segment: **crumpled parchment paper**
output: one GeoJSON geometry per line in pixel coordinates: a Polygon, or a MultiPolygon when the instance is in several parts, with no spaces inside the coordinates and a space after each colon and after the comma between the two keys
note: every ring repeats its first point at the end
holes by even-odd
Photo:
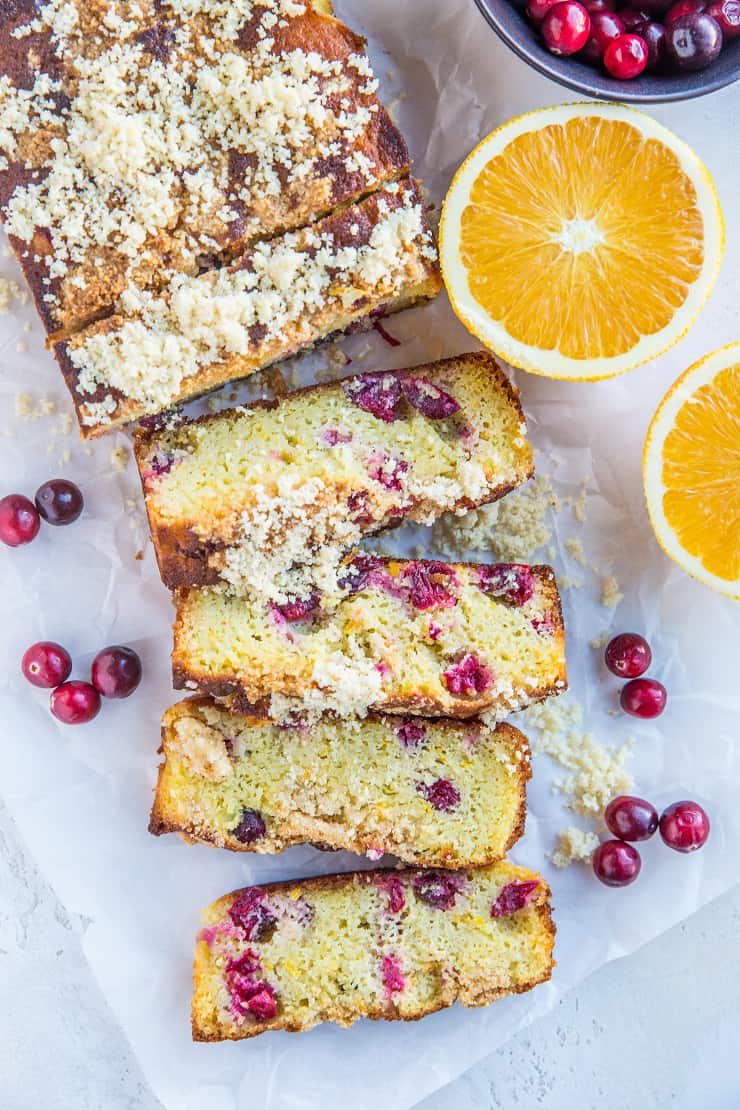
{"type": "MultiPolygon", "coordinates": [[[[729,887],[740,877],[740,761],[738,757],[740,609],[686,577],[659,552],[646,519],[640,480],[640,447],[651,412],[676,375],[702,354],[735,338],[740,248],[733,166],[738,165],[738,122],[729,90],[700,101],[653,110],[696,148],[713,173],[728,211],[728,252],[719,287],[691,335],[660,360],[612,382],[581,386],[517,375],[541,472],[549,473],[560,498],[577,496],[585,479],[588,494],[584,524],[565,506],[551,522],[557,572],[582,583],[564,591],[572,694],[584,706],[584,726],[609,744],[636,741],[630,764],[638,791],[660,806],[681,797],[696,797],[711,813],[714,833],[704,851],[684,858],[653,841],[643,849],[643,877],[627,891],[607,890],[579,865],[560,873],[547,864],[557,831],[574,820],[551,784],[562,773],[542,756],[536,762],[526,834],[512,856],[544,871],[553,886],[558,927],[557,968],[552,984],[477,1012],[456,1007],[417,1024],[360,1023],[348,1032],[325,1026],[305,1035],[273,1034],[237,1045],[192,1045],[189,1025],[190,963],[200,908],[237,885],[357,866],[354,857],[295,848],[278,857],[240,857],[146,833],[162,710],[174,700],[169,677],[171,603],[156,573],[133,462],[120,471],[111,451],[128,443],[122,434],[84,448],[69,429],[70,402],[28,305],[0,319],[0,469],[3,491],[32,492],[46,477],[64,473],[83,487],[88,511],[72,528],[49,529],[27,548],[0,551],[0,700],[2,708],[0,791],[29,846],[68,909],[89,919],[83,949],[155,1092],[169,1110],[338,1110],[349,1102],[358,1110],[404,1110],[447,1082],[555,1003],[560,994],[602,964],[632,951],[729,887]],[[60,639],[73,652],[80,677],[100,646],[125,641],[142,653],[146,678],[129,701],[106,704],[96,722],[76,730],[58,725],[48,713],[45,695],[21,680],[18,663],[27,645],[40,638],[60,639]],[[588,642],[606,630],[642,630],[654,646],[653,674],[667,684],[670,701],[664,716],[649,724],[613,714],[617,686],[588,642]],[[54,400],[58,411],[23,422],[13,416],[18,393],[54,400]],[[601,578],[613,573],[626,596],[614,612],[599,604],[601,578]],[[572,536],[582,540],[587,566],[575,563],[564,545],[572,536]]],[[[483,134],[519,112],[573,97],[515,60],[488,29],[470,0],[340,0],[339,12],[370,37],[378,75],[415,153],[416,167],[437,206],[457,165],[483,134]]],[[[401,366],[477,347],[441,300],[387,322],[403,346],[391,349],[377,336],[357,336],[343,344],[357,370],[401,366]]],[[[291,371],[304,381],[328,366],[321,352],[291,371]]],[[[431,551],[445,553],[426,531],[416,530],[431,551]]],[[[17,277],[13,262],[0,259],[0,274],[17,277]]],[[[239,393],[246,398],[265,387],[261,379],[239,393]]]]}

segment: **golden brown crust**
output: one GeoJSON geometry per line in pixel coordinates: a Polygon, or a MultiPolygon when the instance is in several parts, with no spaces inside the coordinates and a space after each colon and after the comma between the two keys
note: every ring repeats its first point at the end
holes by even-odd
{"type": "MultiPolygon", "coordinates": [[[[190,590],[175,590],[173,596],[176,608],[172,662],[173,684],[175,689],[194,691],[217,698],[230,698],[230,708],[241,713],[268,716],[269,698],[276,691],[286,696],[299,698],[307,691],[301,676],[282,675],[250,685],[245,677],[234,674],[209,674],[197,670],[188,660],[182,644],[186,605],[190,590]]],[[[548,602],[545,614],[551,621],[553,634],[558,646],[559,665],[557,673],[548,682],[536,687],[527,687],[526,705],[566,691],[568,684],[565,651],[565,636],[562,612],[554,571],[548,565],[535,565],[530,568],[548,602]]],[[[417,716],[443,716],[467,719],[496,708],[497,702],[486,696],[455,698],[452,694],[445,704],[420,694],[410,697],[398,698],[385,697],[381,706],[372,706],[385,713],[404,713],[417,716]]],[[[455,562],[448,565],[468,569],[475,569],[485,564],[455,562]]],[[[393,560],[401,570],[413,560],[393,560]]]]}
{"type": "MultiPolygon", "coordinates": [[[[553,954],[557,927],[552,917],[550,888],[542,877],[535,872],[517,869],[523,879],[526,875],[539,879],[540,886],[530,906],[537,914],[548,959],[541,974],[524,983],[514,983],[505,988],[478,983],[456,982],[438,1003],[419,1010],[413,1015],[401,1015],[392,1008],[358,1012],[348,1019],[345,1013],[328,1010],[310,1024],[301,1024],[278,1018],[261,1024],[236,1026],[219,1022],[210,1005],[205,982],[210,963],[208,948],[203,941],[197,942],[193,969],[194,987],[191,1016],[192,1037],[194,1041],[210,1042],[247,1039],[269,1031],[304,1032],[321,1022],[332,1021],[347,1028],[357,1019],[415,1021],[447,1007],[456,1001],[469,1008],[481,1007],[508,995],[525,993],[541,983],[549,980],[555,965],[553,954]]],[[[298,891],[298,895],[338,889],[354,883],[368,884],[374,882],[379,871],[370,871],[322,876],[299,880],[259,885],[266,894],[298,891]]],[[[224,896],[209,908],[223,915],[242,891],[238,890],[224,896]]],[[[400,877],[416,874],[416,869],[398,869],[390,873],[400,877]]]]}
{"type": "MultiPolygon", "coordinates": [[[[290,815],[277,823],[267,836],[251,844],[245,844],[229,833],[218,835],[194,819],[189,819],[177,809],[176,801],[167,801],[168,754],[175,735],[175,723],[184,718],[200,719],[199,710],[204,707],[217,707],[211,699],[202,697],[184,700],[167,710],[162,720],[160,752],[165,754],[159,769],[148,829],[154,836],[177,832],[189,843],[204,843],[237,852],[276,853],[296,844],[309,844],[327,850],[347,850],[363,855],[371,848],[382,851],[415,866],[450,869],[489,865],[501,859],[524,833],[527,806],[526,788],[531,775],[530,748],[526,736],[509,723],[499,723],[495,729],[497,740],[507,747],[514,766],[512,789],[518,793],[518,808],[505,844],[499,849],[478,842],[470,858],[462,858],[457,850],[442,847],[435,853],[418,852],[413,842],[385,841],[375,834],[372,844],[356,838],[337,820],[337,816],[311,819],[301,815],[293,833],[290,815]]],[[[470,731],[470,725],[464,721],[438,719],[428,722],[430,727],[444,726],[463,733],[470,731]]],[[[243,727],[248,723],[271,726],[270,718],[244,717],[238,714],[229,714],[236,718],[235,727],[243,727]]],[[[381,714],[370,714],[369,719],[389,724],[388,718],[381,714]]]]}
{"type": "MultiPolygon", "coordinates": [[[[220,579],[219,570],[208,557],[228,546],[218,540],[209,541],[196,534],[189,522],[164,523],[159,517],[147,494],[143,476],[160,434],[156,429],[138,428],[134,434],[134,452],[140,474],[151,535],[160,574],[165,585],[171,589],[188,586],[202,587],[217,584],[220,579]]],[[[393,372],[399,375],[424,375],[434,381],[440,374],[452,377],[472,366],[490,374],[492,395],[496,392],[504,394],[522,424],[525,420],[518,393],[490,352],[478,351],[393,372]]],[[[473,509],[496,501],[533,476],[534,467],[531,449],[526,444],[522,450],[521,466],[516,480],[500,483],[489,488],[485,497],[475,500],[462,496],[449,509],[454,512],[473,509]]],[[[357,375],[331,382],[318,383],[292,392],[277,400],[260,400],[242,408],[248,410],[274,411],[295,398],[337,392],[356,377],[368,375],[357,375]]],[[[203,427],[230,419],[230,411],[213,414],[207,414],[187,423],[188,428],[195,426],[203,427]]],[[[367,526],[366,534],[375,534],[403,523],[390,521],[367,526]]],[[[413,506],[405,515],[413,519],[413,506]]],[[[428,523],[428,513],[425,509],[425,522],[428,523]]],[[[238,420],[240,412],[234,414],[238,420]]]]}

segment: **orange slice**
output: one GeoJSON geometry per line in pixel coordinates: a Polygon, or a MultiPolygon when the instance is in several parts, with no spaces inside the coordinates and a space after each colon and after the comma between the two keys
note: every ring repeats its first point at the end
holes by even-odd
{"type": "Polygon", "coordinates": [[[718,199],[710,176],[690,147],[649,116],[618,104],[583,103],[543,109],[514,119],[489,135],[471,154],[455,176],[444,205],[440,229],[440,251],[443,275],[454,308],[461,321],[486,345],[514,366],[552,377],[593,380],[624,372],[658,355],[684,334],[696,319],[717,278],[724,246],[724,227],[718,199]]]}
{"type": "Polygon", "coordinates": [[[740,341],[723,348],[690,367],[675,383],[658,408],[648,430],[643,459],[643,478],[649,513],[657,539],[664,551],[690,574],[715,589],[740,599],[740,341]]]}

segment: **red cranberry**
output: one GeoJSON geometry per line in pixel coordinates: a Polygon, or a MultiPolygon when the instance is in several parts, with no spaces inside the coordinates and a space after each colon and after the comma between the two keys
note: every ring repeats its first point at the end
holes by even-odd
{"type": "Polygon", "coordinates": [[[446,419],[458,411],[461,407],[454,397],[439,388],[423,376],[403,378],[401,384],[402,394],[412,406],[421,414],[430,419],[446,419]]]}
{"type": "Polygon", "coordinates": [[[232,831],[232,835],[241,843],[249,845],[254,843],[263,837],[266,832],[266,826],[263,818],[259,811],[252,809],[244,808],[239,822],[232,831]]]}
{"type": "Polygon", "coordinates": [[[362,375],[355,379],[351,379],[344,384],[344,391],[351,401],[384,422],[390,423],[398,419],[397,411],[402,396],[400,380],[397,375],[388,373],[362,375]]]}
{"type": "Polygon", "coordinates": [[[490,688],[493,682],[493,675],[489,668],[482,664],[474,654],[468,653],[459,663],[443,673],[442,680],[448,691],[455,696],[483,693],[490,688]]]}
{"type": "Polygon", "coordinates": [[[83,497],[80,490],[73,482],[63,479],[52,479],[40,486],[35,495],[35,504],[39,513],[47,523],[56,526],[62,526],[70,524],[77,520],[81,513],[84,505],[83,497]]]}
{"type": "Polygon", "coordinates": [[[634,31],[645,41],[648,51],[647,71],[654,71],[661,67],[665,59],[666,30],[663,24],[651,21],[639,24],[634,31]]]}
{"type": "Polygon", "coordinates": [[[660,818],[660,834],[663,840],[670,848],[683,853],[692,852],[702,847],[707,841],[710,831],[710,821],[704,809],[696,802],[685,800],[674,803],[666,808],[660,818]]]}
{"type": "Polygon", "coordinates": [[[67,724],[80,724],[89,722],[97,716],[101,707],[101,700],[100,695],[94,686],[86,682],[73,680],[64,683],[55,688],[50,697],[50,706],[52,714],[61,722],[67,724]]]}
{"type": "Polygon", "coordinates": [[[369,477],[388,490],[401,490],[403,486],[403,476],[409,469],[409,465],[405,460],[393,457],[382,451],[377,451],[372,453],[368,460],[367,467],[369,477]]]}
{"type": "Polygon", "coordinates": [[[605,49],[609,42],[624,32],[624,25],[619,15],[610,11],[590,12],[591,22],[591,29],[589,38],[582,51],[582,56],[588,60],[595,63],[601,61],[605,49]]]}
{"type": "Polygon", "coordinates": [[[15,547],[30,543],[37,535],[40,525],[39,515],[35,506],[28,498],[18,494],[10,494],[0,499],[0,540],[8,546],[15,547]]]}
{"type": "Polygon", "coordinates": [[[58,686],[68,678],[72,669],[72,661],[68,652],[60,644],[49,641],[42,641],[34,644],[27,649],[22,658],[21,667],[22,673],[29,682],[36,687],[49,689],[58,686]]]}
{"type": "Polygon", "coordinates": [[[387,872],[377,872],[374,877],[374,881],[377,887],[381,889],[386,895],[388,900],[387,905],[387,909],[391,914],[399,913],[405,908],[405,897],[403,885],[400,879],[394,874],[387,872]]]}
{"type": "Polygon", "coordinates": [[[652,652],[646,640],[638,634],[630,633],[624,633],[615,637],[608,643],[605,653],[605,663],[611,673],[622,679],[629,679],[638,677],[646,671],[652,662],[652,652]]]}
{"type": "Polygon", "coordinates": [[[649,12],[644,9],[624,8],[619,11],[619,15],[627,32],[633,31],[639,24],[647,21],[651,18],[649,12]]]}
{"type": "Polygon", "coordinates": [[[421,747],[426,737],[426,727],[415,720],[406,720],[396,727],[396,733],[403,747],[408,748],[421,747]]]}
{"type": "Polygon", "coordinates": [[[419,899],[434,908],[445,910],[453,908],[458,894],[462,891],[465,883],[465,877],[461,873],[428,871],[417,875],[413,881],[413,888],[416,895],[419,899]]]}
{"type": "Polygon", "coordinates": [[[492,566],[484,566],[479,568],[478,575],[479,586],[485,592],[499,597],[504,601],[516,606],[521,606],[531,599],[534,593],[535,586],[531,567],[527,565],[502,563],[492,566]]]}
{"type": "Polygon", "coordinates": [[[277,1012],[277,1007],[274,988],[266,983],[260,983],[255,993],[247,1000],[246,1005],[247,1009],[260,1021],[268,1021],[275,1017],[277,1012]]]}
{"type": "Polygon", "coordinates": [[[677,0],[668,10],[663,21],[664,25],[668,28],[678,19],[685,15],[704,11],[707,6],[707,0],[677,0]]]}
{"type": "Polygon", "coordinates": [[[229,915],[234,925],[242,929],[247,940],[259,941],[265,939],[274,929],[277,919],[268,902],[266,893],[258,887],[250,887],[241,892],[229,909],[229,915]]]}
{"type": "Polygon", "coordinates": [[[664,711],[667,700],[667,691],[661,683],[652,679],[638,678],[630,681],[622,689],[620,695],[620,704],[623,710],[633,716],[645,719],[651,719],[657,717],[664,711]]]}
{"type": "Polygon", "coordinates": [[[634,796],[622,795],[613,799],[606,808],[604,818],[607,826],[614,836],[622,840],[634,842],[646,840],[653,836],[658,827],[658,812],[649,802],[634,796]]]}
{"type": "Polygon", "coordinates": [[[382,961],[382,976],[385,989],[388,996],[404,990],[405,986],[405,980],[400,962],[395,956],[385,955],[382,961]]]}
{"type": "Polygon", "coordinates": [[[497,897],[491,905],[490,914],[493,918],[510,914],[526,907],[531,902],[540,884],[538,879],[521,882],[511,882],[504,886],[497,897]]]}
{"type": "Polygon", "coordinates": [[[528,0],[526,8],[526,12],[531,21],[538,25],[541,23],[548,11],[553,5],[561,0],[528,0]]]}
{"type": "Polygon", "coordinates": [[[112,646],[104,649],[95,656],[91,670],[91,679],[94,687],[102,695],[108,698],[120,699],[130,696],[139,685],[142,675],[142,666],[138,654],[131,648],[124,646],[112,646]]]}
{"type": "Polygon", "coordinates": [[[640,4],[641,8],[649,13],[651,18],[663,16],[671,6],[673,0],[640,0],[640,4]]]}
{"type": "Polygon", "coordinates": [[[548,10],[541,24],[541,31],[545,44],[550,52],[562,56],[572,55],[582,49],[588,39],[590,31],[590,16],[585,7],[576,0],[562,0],[548,10]]]}
{"type": "Polygon", "coordinates": [[[648,60],[648,52],[646,42],[636,34],[623,34],[610,42],[605,50],[603,60],[605,68],[614,77],[621,80],[629,80],[639,75],[646,68],[648,60]]]}
{"type": "Polygon", "coordinates": [[[449,812],[456,808],[460,801],[460,793],[453,783],[446,779],[440,779],[429,785],[420,782],[417,787],[417,791],[422,794],[434,809],[441,812],[449,812]]]}
{"type": "Polygon", "coordinates": [[[321,597],[319,591],[314,591],[308,598],[302,599],[296,598],[284,604],[271,603],[271,608],[276,611],[286,620],[290,622],[295,622],[303,620],[316,611],[320,604],[321,597]]]}
{"type": "Polygon", "coordinates": [[[721,29],[724,41],[729,41],[740,36],[740,0],[715,0],[706,8],[706,13],[716,21],[721,29]]]}
{"type": "Polygon", "coordinates": [[[615,0],[586,0],[584,5],[589,13],[590,14],[597,12],[614,11],[616,7],[616,3],[615,0]]]}
{"type": "Polygon", "coordinates": [[[409,592],[409,598],[414,608],[421,610],[437,607],[451,607],[457,603],[457,596],[453,591],[458,582],[454,569],[443,563],[427,561],[409,563],[402,572],[402,580],[409,592]]]}
{"type": "Polygon", "coordinates": [[[611,887],[619,887],[628,885],[637,879],[641,869],[641,858],[637,850],[629,844],[619,840],[611,840],[601,843],[593,853],[592,864],[595,875],[604,884],[611,887]]]}
{"type": "Polygon", "coordinates": [[[722,31],[717,21],[704,12],[694,12],[682,16],[674,21],[666,30],[666,57],[671,66],[681,71],[692,72],[703,69],[709,65],[718,57],[723,45],[722,31]]]}

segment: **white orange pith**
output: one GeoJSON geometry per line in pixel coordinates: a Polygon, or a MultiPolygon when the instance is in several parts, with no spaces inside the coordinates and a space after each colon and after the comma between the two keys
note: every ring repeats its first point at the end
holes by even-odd
{"type": "Polygon", "coordinates": [[[715,283],[725,242],[722,215],[711,178],[697,157],[681,140],[648,116],[617,104],[574,104],[545,109],[515,118],[484,139],[459,169],[445,201],[440,230],[440,252],[444,279],[456,314],[479,339],[513,365],[552,377],[592,380],[627,371],[667,349],[691,326],[715,283]]]}
{"type": "Polygon", "coordinates": [[[693,576],[717,590],[740,598],[740,342],[722,348],[692,366],[677,380],[656,411],[648,431],[643,460],[644,483],[649,513],[658,541],[666,553],[693,576]]]}

